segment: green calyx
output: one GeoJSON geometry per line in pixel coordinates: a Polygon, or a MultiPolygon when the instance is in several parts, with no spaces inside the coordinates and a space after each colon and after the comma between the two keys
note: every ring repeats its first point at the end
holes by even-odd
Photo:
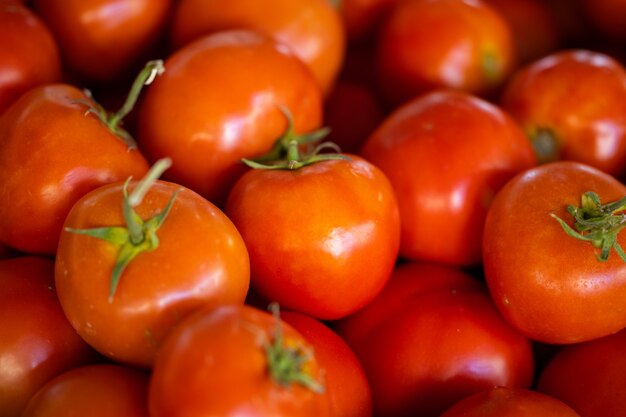
{"type": "Polygon", "coordinates": [[[275,319],[276,325],[275,332],[271,340],[264,343],[264,350],[266,355],[268,366],[268,372],[273,381],[281,385],[287,387],[296,384],[300,385],[317,393],[324,393],[324,387],[320,382],[315,380],[307,370],[307,364],[312,360],[312,350],[305,346],[300,345],[290,346],[285,343],[282,332],[282,325],[279,312],[279,308],[276,303],[272,303],[269,307],[275,319]]]}
{"type": "Polygon", "coordinates": [[[293,170],[322,161],[328,160],[349,159],[345,155],[341,155],[338,146],[330,142],[325,142],[318,144],[331,130],[328,128],[323,128],[307,134],[297,134],[294,132],[293,121],[291,114],[286,108],[279,106],[280,111],[283,113],[288,123],[287,128],[283,135],[276,140],[271,150],[266,154],[254,159],[241,159],[248,166],[255,169],[278,170],[293,170]],[[330,149],[334,151],[333,153],[321,153],[325,149],[330,149]]]}
{"type": "Polygon", "coordinates": [[[135,141],[132,137],[122,126],[123,119],[131,112],[135,105],[144,86],[151,84],[157,76],[162,74],[165,70],[164,65],[162,60],[152,60],[146,64],[132,84],[131,89],[122,107],[116,112],[108,112],[99,104],[92,99],[91,92],[86,89],[85,93],[89,99],[77,99],[75,102],[85,105],[87,108],[85,114],[93,114],[103,123],[116,135],[122,139],[130,148],[136,148],[137,146],[135,141]]]}
{"type": "Polygon", "coordinates": [[[617,241],[617,235],[626,225],[626,214],[622,212],[626,209],[626,197],[614,202],[602,205],[598,195],[593,192],[589,191],[582,194],[580,208],[573,205],[568,205],[567,210],[574,218],[574,228],[570,227],[566,222],[554,214],[550,215],[557,220],[565,232],[570,236],[580,240],[591,242],[594,247],[600,249],[600,254],[596,255],[598,260],[603,262],[607,260],[610,254],[611,248],[626,262],[626,254],[617,241]]]}
{"type": "Polygon", "coordinates": [[[112,226],[84,229],[65,228],[66,231],[102,239],[118,247],[118,255],[112,271],[109,289],[109,302],[112,302],[121,276],[125,269],[135,257],[144,252],[154,251],[160,245],[157,233],[170,211],[177,194],[181,190],[176,190],[162,211],[156,215],[144,221],[133,209],[142,202],[144,196],[155,181],[172,163],[168,158],[157,161],[147,174],[128,195],[128,188],[131,178],[127,179],[123,187],[123,213],[126,226],[112,226]]]}
{"type": "Polygon", "coordinates": [[[538,162],[540,164],[551,162],[559,159],[561,150],[561,143],[555,132],[551,129],[546,127],[533,127],[527,133],[529,138],[538,162]]]}

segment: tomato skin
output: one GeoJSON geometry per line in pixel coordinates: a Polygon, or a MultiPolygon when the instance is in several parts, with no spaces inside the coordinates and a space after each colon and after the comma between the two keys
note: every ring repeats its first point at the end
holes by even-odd
{"type": "MultiPolygon", "coordinates": [[[[604,204],[626,196],[626,186],[607,174],[589,166],[570,161],[561,161],[543,165],[520,174],[508,182],[496,195],[486,219],[483,245],[483,262],[485,277],[494,301],[503,316],[515,327],[532,339],[553,344],[577,343],[613,333],[626,326],[626,316],[622,307],[626,291],[626,265],[615,252],[604,262],[598,261],[595,248],[589,243],[568,236],[551,214],[557,215],[571,226],[573,222],[565,207],[570,204],[579,206],[582,193],[589,191],[596,192],[604,204]]],[[[626,236],[619,234],[617,240],[622,246],[626,245],[626,236]]]]}
{"type": "Polygon", "coordinates": [[[64,315],[58,300],[54,287],[54,262],[48,258],[25,256],[0,260],[0,342],[0,416],[5,417],[19,416],[29,400],[41,386],[49,380],[67,370],[96,360],[97,355],[76,333],[64,315]]]}
{"type": "Polygon", "coordinates": [[[485,217],[493,196],[506,181],[519,172],[535,165],[535,158],[531,147],[520,128],[507,114],[497,107],[475,96],[449,90],[439,90],[417,97],[391,113],[366,141],[360,152],[362,156],[380,168],[390,180],[398,198],[402,230],[400,256],[407,259],[419,259],[463,266],[478,265],[481,261],[482,231],[485,217]]]}
{"type": "Polygon", "coordinates": [[[226,2],[218,0],[180,0],[177,5],[173,17],[171,37],[174,48],[178,48],[203,35],[227,29],[247,29],[261,33],[286,46],[305,63],[318,82],[325,95],[330,91],[342,65],[346,40],[342,23],[339,13],[327,0],[268,0],[261,2],[254,0],[242,0],[226,2]]]}
{"type": "Polygon", "coordinates": [[[626,359],[623,352],[626,347],[626,331],[622,330],[614,334],[582,343],[562,347],[544,368],[539,376],[537,384],[537,390],[555,397],[568,404],[582,416],[587,417],[614,416],[623,415],[626,411],[626,399],[623,394],[623,388],[626,381],[626,359]]]}
{"type": "Polygon", "coordinates": [[[58,41],[67,70],[81,80],[90,84],[115,83],[135,74],[149,58],[166,25],[172,4],[172,0],[93,0],[89,1],[75,0],[33,0],[33,7],[37,13],[48,25],[58,41]]]}
{"type": "Polygon", "coordinates": [[[462,400],[443,413],[440,417],[581,417],[573,409],[555,398],[531,390],[500,387],[495,387],[489,390],[474,394],[462,400]]]}
{"type": "Polygon", "coordinates": [[[410,262],[399,265],[384,290],[367,306],[335,324],[337,331],[353,349],[363,366],[371,386],[375,415],[382,417],[400,417],[418,415],[425,417],[437,417],[447,408],[466,396],[498,385],[523,388],[530,387],[534,368],[530,341],[513,329],[500,317],[482,284],[459,269],[438,264],[410,262]]]}
{"type": "Polygon", "coordinates": [[[296,329],[311,345],[314,350],[315,356],[325,374],[325,380],[333,414],[338,417],[371,417],[373,412],[372,405],[371,393],[368,381],[363,369],[355,354],[343,339],[328,327],[319,321],[307,315],[291,311],[281,311],[281,319],[296,329]]]}
{"type": "MultiPolygon", "coordinates": [[[[327,393],[317,393],[299,385],[282,386],[272,380],[268,373],[263,343],[276,332],[276,319],[266,312],[246,305],[223,305],[215,308],[204,308],[189,316],[175,328],[165,341],[154,366],[149,388],[148,400],[150,417],[196,417],[213,416],[234,417],[244,415],[252,417],[329,417],[329,405],[327,393]]],[[[302,336],[286,323],[281,322],[284,344],[291,346],[306,344],[302,336]]],[[[313,356],[306,366],[317,381],[320,377],[318,363],[313,356]]]]}
{"type": "Polygon", "coordinates": [[[235,181],[246,170],[240,158],[250,158],[267,152],[286,127],[286,121],[278,106],[286,107],[293,114],[295,132],[307,132],[319,128],[322,116],[322,96],[315,80],[301,61],[270,39],[249,31],[238,30],[215,33],[199,39],[178,50],[165,61],[166,72],[150,86],[140,107],[138,126],[138,140],[142,150],[152,162],[168,155],[174,164],[162,177],[192,189],[219,206],[225,202],[227,194],[235,181]]]}
{"type": "MultiPolygon", "coordinates": [[[[231,222],[218,208],[197,194],[174,183],[157,180],[135,211],[144,220],[162,211],[175,191],[180,189],[169,214],[158,231],[159,245],[156,250],[139,254],[123,272],[113,299],[109,303],[109,288],[112,269],[117,256],[117,247],[104,240],[67,231],[62,232],[57,253],[55,278],[60,300],[66,315],[79,334],[99,352],[119,362],[150,368],[160,343],[171,328],[185,315],[204,304],[228,302],[243,303],[249,284],[249,264],[247,252],[240,235],[231,222]]],[[[93,190],[78,201],[68,215],[64,227],[83,229],[108,226],[120,226],[125,224],[122,211],[122,183],[115,183],[93,190]]]]}
{"type": "Polygon", "coordinates": [[[141,370],[117,364],[97,364],[75,368],[63,373],[47,383],[30,401],[21,417],[56,417],[60,416],[71,417],[87,416],[100,417],[120,416],[129,417],[148,417],[146,402],[146,397],[148,382],[148,375],[141,370]]]}
{"type": "Polygon", "coordinates": [[[544,161],[561,160],[572,160],[593,166],[615,176],[626,175],[626,71],[620,63],[607,55],[587,50],[576,49],[558,51],[519,69],[508,82],[501,97],[501,106],[513,116],[532,139],[537,136],[537,130],[546,130],[555,137],[557,147],[539,158],[544,161]]]}
{"type": "Polygon", "coordinates": [[[38,85],[60,81],[62,73],[60,53],[56,42],[45,23],[34,13],[18,1],[3,1],[0,5],[0,36],[3,44],[0,48],[0,114],[22,94],[29,89],[38,85]]]}
{"type": "Polygon", "coordinates": [[[284,308],[302,312],[321,319],[335,319],[348,315],[368,303],[384,286],[395,263],[399,244],[399,218],[396,199],[390,184],[384,174],[374,166],[358,156],[348,155],[349,160],[322,161],[296,170],[250,170],[239,179],[231,191],[226,207],[226,212],[241,233],[250,253],[252,287],[265,299],[277,302],[284,308]]]}
{"type": "Polygon", "coordinates": [[[0,238],[5,244],[27,253],[51,255],[55,253],[63,222],[72,205],[85,193],[103,184],[123,180],[130,176],[141,177],[148,169],[148,163],[138,149],[131,149],[92,114],[86,114],[86,107],[74,100],[86,100],[85,94],[76,87],[66,84],[52,84],[31,89],[0,116],[0,195],[4,204],[0,205],[0,238]]]}

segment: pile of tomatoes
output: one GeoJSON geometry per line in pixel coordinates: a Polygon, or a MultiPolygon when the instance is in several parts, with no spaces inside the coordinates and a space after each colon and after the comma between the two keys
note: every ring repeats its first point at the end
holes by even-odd
{"type": "Polygon", "coordinates": [[[205,416],[426,417],[601,417],[626,415],[626,233],[626,48],[626,3],[615,0],[88,0],[0,0],[0,417],[105,416],[149,417],[205,416]]]}

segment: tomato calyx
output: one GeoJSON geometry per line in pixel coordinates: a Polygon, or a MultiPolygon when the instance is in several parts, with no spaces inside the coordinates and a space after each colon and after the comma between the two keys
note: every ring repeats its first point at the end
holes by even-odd
{"type": "Polygon", "coordinates": [[[90,90],[85,90],[85,95],[89,98],[73,100],[88,107],[85,114],[93,114],[115,134],[125,142],[129,148],[138,148],[134,139],[122,126],[122,121],[133,109],[144,86],[151,84],[157,76],[161,75],[165,70],[164,65],[162,60],[152,60],[147,63],[134,81],[127,97],[121,108],[116,112],[107,112],[100,104],[93,100],[90,90]]]}
{"type": "Polygon", "coordinates": [[[289,110],[282,106],[278,106],[280,110],[284,115],[287,120],[287,129],[275,142],[271,150],[266,154],[254,159],[249,159],[243,158],[242,161],[248,166],[255,169],[278,170],[293,170],[325,160],[350,159],[344,155],[341,155],[339,147],[335,144],[331,142],[323,142],[318,144],[323,138],[329,134],[330,129],[325,127],[309,133],[303,134],[296,134],[294,130],[293,118],[289,110]],[[326,149],[330,149],[334,151],[333,153],[320,153],[326,149]]]}
{"type": "Polygon", "coordinates": [[[545,127],[537,127],[530,130],[528,135],[530,139],[532,147],[537,158],[537,162],[541,164],[558,160],[559,159],[561,144],[556,134],[552,129],[545,127]]]}
{"type": "Polygon", "coordinates": [[[123,215],[127,226],[109,226],[86,229],[65,228],[66,231],[103,239],[119,248],[117,258],[112,271],[109,289],[109,302],[112,302],[122,274],[131,261],[139,254],[156,250],[159,245],[157,232],[168,215],[180,189],[176,190],[162,211],[145,221],[139,217],[134,208],[142,202],[143,198],[151,186],[156,180],[171,164],[171,160],[167,158],[157,161],[146,175],[128,195],[128,187],[132,178],[130,176],[125,182],[123,188],[123,215]]]}
{"type": "Polygon", "coordinates": [[[626,263],[626,254],[617,241],[617,235],[626,225],[626,215],[623,210],[626,210],[626,197],[611,203],[602,205],[598,195],[590,190],[582,194],[580,207],[572,205],[568,205],[567,210],[574,218],[574,229],[556,215],[552,213],[550,215],[557,220],[565,232],[570,236],[580,240],[591,242],[594,247],[600,249],[600,254],[596,256],[599,261],[607,261],[612,247],[626,263]]]}
{"type": "Polygon", "coordinates": [[[297,384],[317,393],[324,393],[324,387],[320,382],[315,380],[307,370],[307,366],[312,358],[312,350],[306,346],[300,344],[292,345],[285,343],[282,332],[282,325],[280,317],[279,308],[277,303],[271,303],[269,308],[273,315],[276,323],[275,331],[271,340],[265,340],[263,345],[268,365],[268,372],[273,381],[282,386],[288,387],[293,384],[297,384]]]}

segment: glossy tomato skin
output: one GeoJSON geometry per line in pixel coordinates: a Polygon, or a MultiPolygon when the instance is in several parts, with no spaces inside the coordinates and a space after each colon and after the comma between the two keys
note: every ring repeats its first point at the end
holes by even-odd
{"type": "Polygon", "coordinates": [[[505,86],[500,103],[520,124],[534,143],[540,161],[569,160],[581,162],[595,167],[615,176],[625,175],[626,169],[626,71],[622,65],[607,55],[587,50],[576,50],[558,51],[519,69],[505,86]],[[549,135],[548,148],[542,151],[541,131],[549,135]]]}
{"type": "Polygon", "coordinates": [[[240,158],[257,156],[268,151],[287,126],[285,118],[278,106],[283,106],[292,113],[296,132],[307,132],[319,128],[322,117],[322,96],[316,81],[301,61],[275,42],[254,32],[239,30],[215,33],[199,39],[178,50],[165,61],[166,72],[157,79],[147,92],[140,108],[138,124],[138,139],[142,150],[152,162],[167,155],[174,163],[163,177],[192,189],[221,207],[232,185],[245,170],[240,158]]]}
{"type": "Polygon", "coordinates": [[[419,259],[463,266],[478,265],[481,261],[482,231],[485,217],[493,196],[506,181],[519,172],[535,165],[535,158],[530,144],[517,124],[501,109],[475,96],[450,90],[439,90],[417,97],[391,113],[366,141],[360,152],[362,156],[380,168],[390,180],[398,198],[402,231],[400,256],[407,259],[419,259]]]}
{"type": "MultiPolygon", "coordinates": [[[[218,208],[197,194],[176,184],[158,180],[135,211],[144,220],[161,212],[175,191],[180,189],[169,214],[157,232],[159,245],[156,250],[142,253],[134,258],[123,273],[113,298],[109,302],[109,289],[112,269],[117,256],[117,247],[104,240],[67,231],[62,232],[56,259],[55,277],[60,300],[67,317],[80,335],[97,350],[116,361],[150,368],[160,343],[169,331],[182,317],[203,304],[218,303],[243,303],[249,284],[249,264],[247,252],[240,235],[231,222],[218,208]]],[[[85,229],[108,226],[120,226],[125,224],[122,212],[122,183],[116,183],[91,191],[75,204],[68,215],[64,226],[75,229],[85,229]]]]}
{"type": "Polygon", "coordinates": [[[282,307],[305,313],[320,319],[336,319],[347,315],[366,305],[382,288],[388,279],[397,257],[399,241],[399,216],[395,195],[385,175],[373,165],[358,156],[348,154],[349,160],[322,161],[296,170],[250,170],[242,176],[232,189],[226,207],[226,212],[241,233],[250,253],[252,285],[264,299],[278,302],[282,307]]]}
{"type": "Polygon", "coordinates": [[[358,359],[352,350],[342,338],[323,323],[307,315],[291,311],[282,311],[280,316],[282,320],[296,329],[310,344],[313,349],[317,360],[324,371],[326,387],[330,401],[333,415],[339,417],[371,417],[373,412],[371,394],[368,380],[358,359]]]}
{"type": "Polygon", "coordinates": [[[124,180],[129,176],[141,177],[148,169],[148,162],[137,149],[132,149],[113,133],[93,114],[86,114],[87,107],[75,100],[87,100],[85,94],[76,87],[66,84],[52,84],[31,89],[10,107],[0,118],[0,195],[4,203],[0,205],[0,241],[23,252],[50,255],[55,253],[63,222],[72,205],[85,193],[103,184],[124,180]]]}
{"type": "Polygon", "coordinates": [[[443,413],[440,417],[581,417],[574,410],[564,403],[550,396],[526,389],[518,389],[503,387],[494,387],[494,388],[474,394],[460,401],[443,413]]]}
{"type": "Polygon", "coordinates": [[[346,40],[340,14],[328,0],[302,0],[295,2],[291,0],[268,0],[261,2],[254,0],[244,0],[225,2],[218,0],[180,0],[176,7],[172,23],[171,38],[175,49],[203,35],[227,29],[247,29],[261,33],[286,46],[307,65],[323,92],[327,94],[332,87],[342,65],[346,40]]]}
{"type": "Polygon", "coordinates": [[[5,417],[19,416],[32,396],[46,383],[54,377],[70,369],[96,360],[98,356],[76,333],[64,315],[54,287],[54,262],[48,258],[25,256],[0,261],[0,343],[0,416],[5,417]]]}
{"type": "Polygon", "coordinates": [[[419,415],[423,417],[437,417],[446,409],[464,397],[497,385],[529,389],[534,371],[532,350],[529,340],[513,329],[500,317],[481,282],[458,269],[438,264],[420,263],[404,263],[399,265],[383,291],[364,308],[335,324],[337,331],[353,349],[363,366],[371,386],[375,415],[382,417],[401,417],[419,415]]]}
{"type": "Polygon", "coordinates": [[[60,53],[56,42],[45,23],[34,13],[19,1],[4,0],[0,5],[0,37],[2,41],[0,48],[0,114],[14,101],[27,90],[38,85],[60,81],[62,73],[60,53]]]}
{"type": "MultiPolygon", "coordinates": [[[[328,394],[315,392],[300,385],[283,386],[274,381],[268,373],[268,364],[263,345],[274,338],[277,326],[276,319],[267,312],[248,306],[223,305],[216,308],[204,308],[189,316],[175,328],[165,341],[155,364],[150,382],[148,398],[150,417],[199,417],[210,416],[234,417],[243,415],[254,417],[330,417],[328,394]]],[[[285,346],[307,347],[305,339],[288,324],[280,322],[285,346]]],[[[323,381],[317,361],[313,355],[306,365],[306,369],[315,380],[323,381]]]]}
{"type": "Polygon", "coordinates": [[[376,63],[381,89],[390,104],[397,105],[422,93],[438,88],[450,88],[480,95],[492,94],[514,68],[516,58],[511,30],[502,16],[484,2],[460,0],[409,0],[399,2],[393,7],[378,33],[376,63]]]}
{"type": "MultiPolygon", "coordinates": [[[[626,187],[614,178],[592,167],[571,161],[561,161],[543,165],[520,174],[508,182],[496,195],[486,219],[483,245],[483,263],[485,275],[493,300],[503,316],[515,327],[532,339],[553,344],[576,343],[613,333],[626,326],[626,315],[622,307],[626,291],[626,265],[616,253],[612,253],[606,262],[599,262],[595,248],[589,243],[568,236],[551,214],[555,214],[572,226],[573,218],[565,209],[569,205],[580,206],[581,195],[588,191],[596,192],[603,203],[615,201],[626,195],[626,187]]],[[[626,243],[626,236],[618,234],[617,240],[623,247],[626,243]]]]}
{"type": "Polygon", "coordinates": [[[568,404],[582,416],[587,417],[616,416],[626,414],[626,399],[623,394],[623,388],[626,381],[626,359],[624,352],[626,345],[626,331],[622,331],[598,339],[569,346],[562,347],[544,368],[539,376],[537,384],[537,390],[555,397],[568,404]]]}
{"type": "Polygon", "coordinates": [[[150,57],[154,53],[153,49],[164,34],[172,4],[172,0],[94,0],[90,1],[74,0],[33,0],[33,7],[37,13],[48,25],[58,41],[68,72],[82,81],[91,84],[115,83],[135,74],[150,57]]]}
{"type": "Polygon", "coordinates": [[[23,417],[56,417],[60,416],[73,417],[85,416],[102,417],[118,416],[131,417],[148,417],[146,399],[148,383],[148,374],[138,369],[117,364],[98,364],[74,368],[54,378],[38,391],[36,395],[32,398],[24,412],[23,417]]]}

